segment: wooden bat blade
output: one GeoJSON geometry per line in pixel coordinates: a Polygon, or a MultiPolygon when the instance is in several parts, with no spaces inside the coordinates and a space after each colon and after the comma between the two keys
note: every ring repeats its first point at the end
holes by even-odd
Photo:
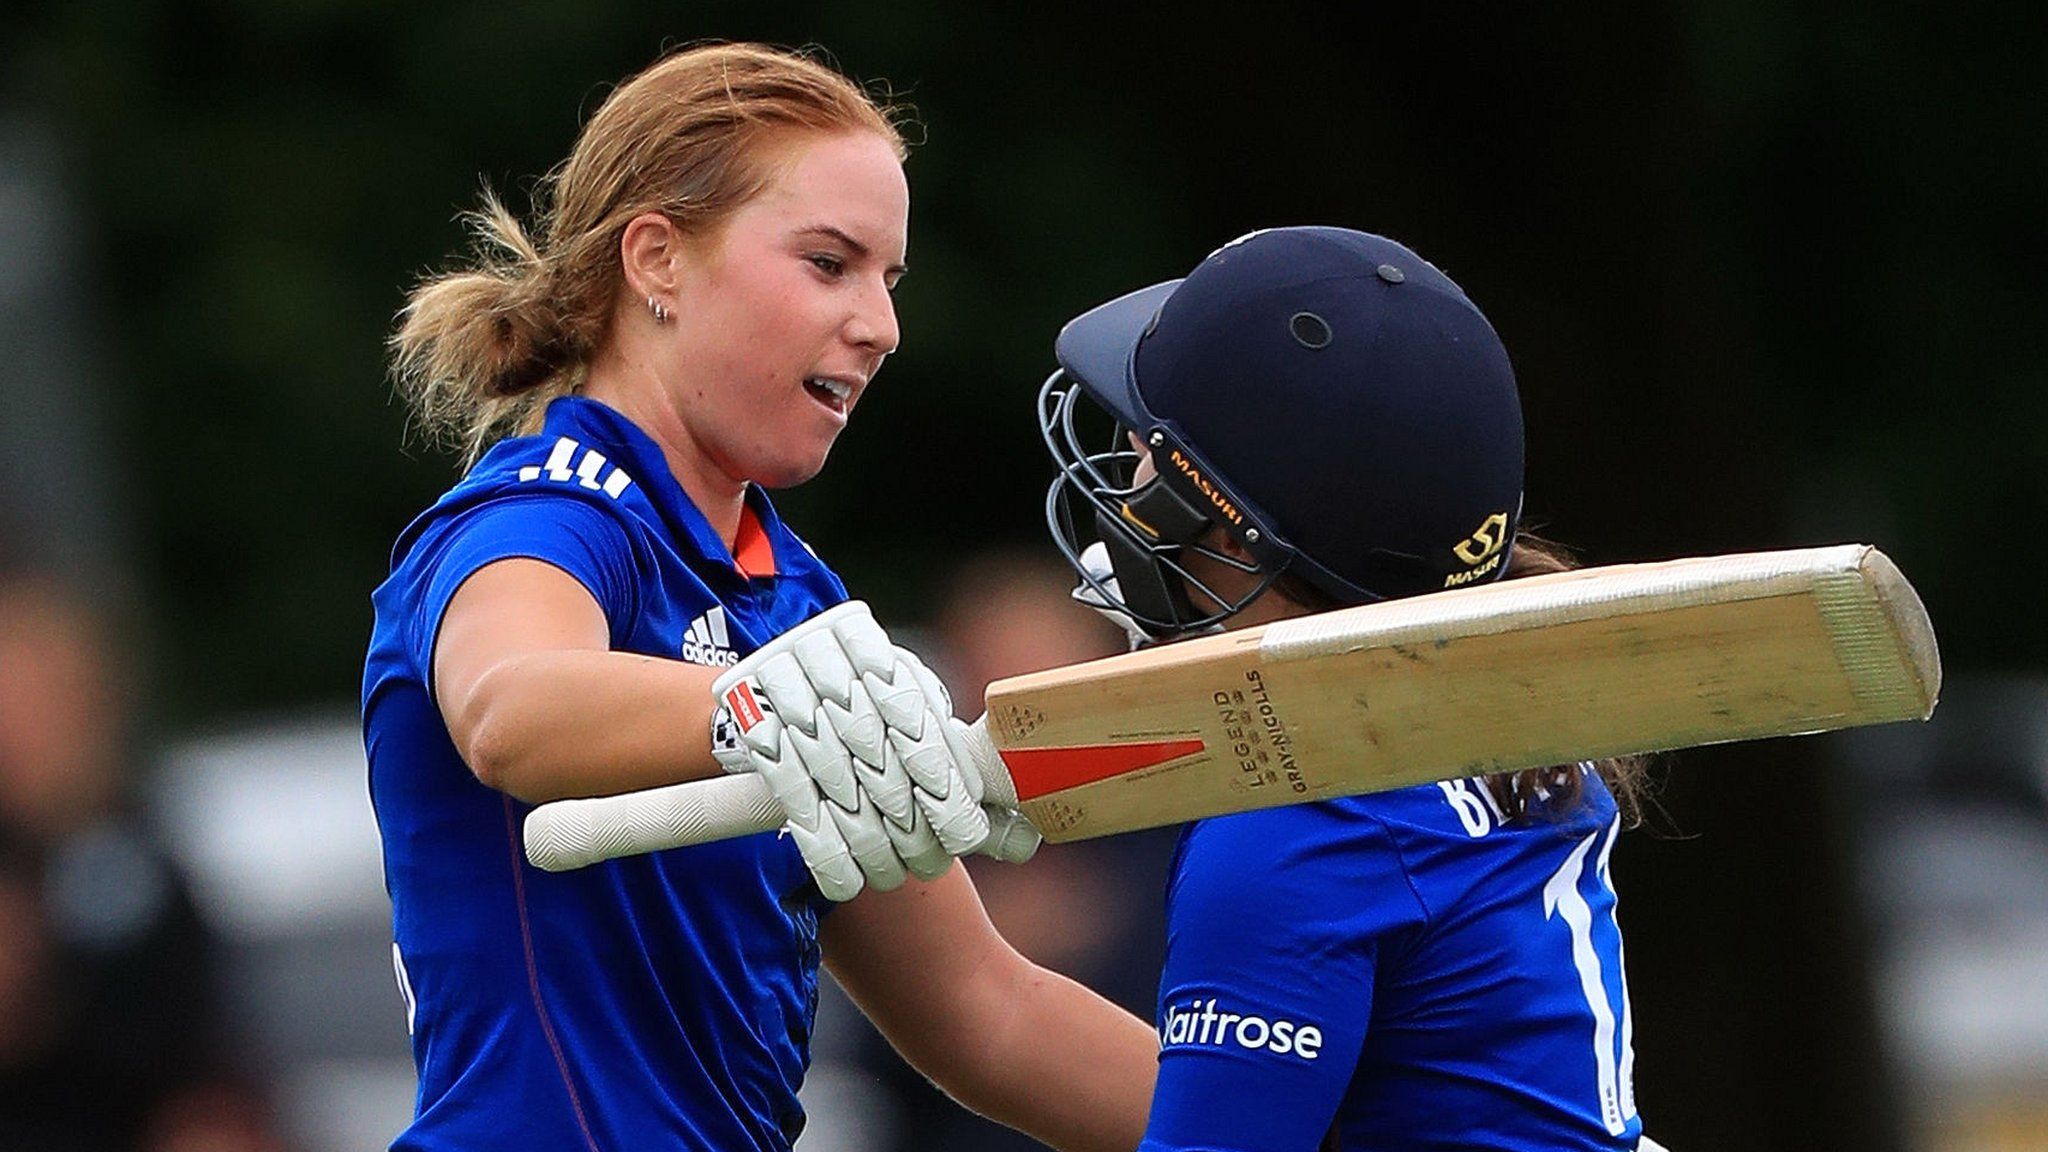
{"type": "MultiPolygon", "coordinates": [[[[1939,695],[1940,665],[1933,631],[1917,595],[1888,557],[1865,545],[1607,567],[1511,581],[1311,616],[1000,681],[987,690],[988,715],[969,732],[976,770],[993,801],[1016,801],[1049,841],[1075,840],[1265,807],[1396,788],[1416,783],[1626,754],[1928,717],[1939,695]]],[[[541,804],[525,821],[528,858],[548,870],[774,829],[782,813],[759,777],[739,776],[615,796],[541,804]]]]}
{"type": "Polygon", "coordinates": [[[1385,789],[1433,780],[1633,753],[1926,717],[1939,694],[1940,666],[1932,629],[1917,596],[1892,562],[1873,547],[1847,546],[1609,567],[1517,580],[1327,613],[997,682],[988,688],[988,732],[1009,768],[1025,813],[1051,841],[1089,838],[1223,813],[1385,789]]]}

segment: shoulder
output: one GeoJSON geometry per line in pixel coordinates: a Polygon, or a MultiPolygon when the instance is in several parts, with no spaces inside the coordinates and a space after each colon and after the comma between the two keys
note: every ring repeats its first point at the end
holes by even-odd
{"type": "Polygon", "coordinates": [[[1211,924],[1233,933],[1257,924],[1328,925],[1350,936],[1421,922],[1426,914],[1412,882],[1396,830],[1369,807],[1345,800],[1282,807],[1198,821],[1187,829],[1176,857],[1168,900],[1175,925],[1211,924]]]}
{"type": "Polygon", "coordinates": [[[504,441],[492,448],[468,473],[407,527],[393,548],[393,567],[458,536],[508,529],[529,534],[556,531],[630,539],[639,520],[632,510],[637,485],[628,473],[567,437],[533,436],[504,441]],[[596,468],[578,461],[597,459],[596,468]]]}
{"type": "Polygon", "coordinates": [[[627,465],[571,435],[551,432],[501,442],[482,457],[443,502],[459,505],[517,498],[562,500],[618,514],[646,502],[644,489],[627,465]]]}
{"type": "Polygon", "coordinates": [[[654,551],[643,519],[621,504],[634,486],[613,485],[609,493],[601,470],[594,486],[548,478],[546,461],[555,451],[531,437],[500,443],[461,480],[407,527],[393,546],[389,576],[374,596],[381,617],[405,618],[416,646],[429,651],[441,615],[461,586],[478,571],[501,560],[536,559],[566,573],[590,591],[617,629],[625,627],[637,616],[654,551]]]}
{"type": "Polygon", "coordinates": [[[1331,803],[1340,807],[1372,815],[1384,822],[1392,837],[1410,851],[1444,840],[1451,843],[1491,842],[1534,834],[1553,836],[1559,831],[1602,826],[1616,813],[1615,801],[1590,763],[1577,766],[1582,783],[1568,808],[1540,788],[1523,817],[1511,818],[1486,777],[1461,777],[1385,792],[1344,798],[1331,803]]]}
{"type": "Polygon", "coordinates": [[[1581,803],[1568,813],[1544,813],[1510,822],[1481,778],[1453,779],[1382,792],[1197,821],[1183,836],[1169,896],[1176,914],[1227,921],[1327,917],[1333,904],[1357,909],[1360,916],[1385,925],[1417,918],[1426,922],[1523,855],[1546,856],[1588,829],[1604,826],[1614,813],[1613,803],[1596,777],[1588,780],[1581,803]]]}
{"type": "Polygon", "coordinates": [[[619,501],[636,488],[636,479],[625,464],[570,434],[548,433],[504,442],[479,461],[470,478],[484,483],[574,494],[598,494],[611,501],[619,501]]]}

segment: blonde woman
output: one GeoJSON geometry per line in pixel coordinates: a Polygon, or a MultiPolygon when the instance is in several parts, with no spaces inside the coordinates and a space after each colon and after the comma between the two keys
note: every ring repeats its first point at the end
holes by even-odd
{"type": "Polygon", "coordinates": [[[671,54],[611,92],[547,185],[532,235],[493,200],[477,216],[488,250],[472,268],[429,280],[413,293],[393,341],[396,376],[420,423],[464,448],[468,474],[400,535],[376,607],[363,699],[366,746],[394,913],[395,953],[420,1079],[416,1118],[396,1149],[787,1149],[805,1124],[799,1101],[821,960],[907,1057],[964,1104],[1063,1148],[1132,1148],[1141,1130],[1158,1048],[1148,1026],[1015,954],[992,930],[956,854],[1029,855],[1033,835],[1012,813],[981,808],[958,764],[950,704],[919,661],[890,642],[776,514],[765,492],[812,479],[899,337],[890,291],[904,271],[908,205],[900,134],[858,87],[814,61],[754,46],[709,46],[671,54]],[[785,832],[548,875],[523,862],[518,831],[528,805],[558,797],[606,794],[711,775],[722,768],[765,772],[792,815],[785,832]],[[714,753],[713,682],[746,694],[714,753]]]}

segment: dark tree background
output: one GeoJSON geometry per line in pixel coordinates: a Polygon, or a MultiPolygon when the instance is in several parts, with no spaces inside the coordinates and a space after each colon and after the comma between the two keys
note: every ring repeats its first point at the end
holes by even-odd
{"type": "MultiPolygon", "coordinates": [[[[0,104],[50,127],[82,231],[83,297],[106,347],[119,486],[169,724],[350,699],[388,542],[452,475],[452,461],[404,444],[380,349],[406,285],[461,247],[454,212],[474,202],[480,176],[520,202],[614,80],[671,46],[710,36],[827,45],[850,73],[888,82],[919,109],[928,139],[913,154],[912,272],[898,294],[906,339],[819,483],[781,498],[790,517],[890,619],[914,619],[950,558],[988,543],[1037,541],[1045,464],[1030,413],[1058,324],[1088,304],[1187,269],[1211,248],[1253,227],[1310,221],[1362,227],[1402,238],[1453,274],[1488,311],[1516,359],[1529,415],[1531,515],[1594,562],[1860,539],[1882,543],[1916,580],[1939,626],[1950,674],[2042,667],[2048,637],[2023,583],[2044,565],[2044,259],[2043,21],[2032,7],[1845,6],[1726,0],[1669,5],[1411,6],[1390,15],[1359,5],[960,6],[910,3],[457,3],[87,0],[0,15],[0,104]]],[[[1680,1148],[1884,1148],[1892,1143],[1890,1091],[1862,982],[1861,925],[1849,908],[1812,741],[1675,757],[1664,802],[1679,838],[1637,838],[1623,849],[1642,1103],[1653,1132],[1680,1148]]]]}

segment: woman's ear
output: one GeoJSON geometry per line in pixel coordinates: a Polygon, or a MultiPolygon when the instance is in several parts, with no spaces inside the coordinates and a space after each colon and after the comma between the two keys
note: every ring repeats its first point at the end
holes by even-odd
{"type": "Polygon", "coordinates": [[[684,238],[682,232],[670,218],[659,212],[646,212],[635,217],[625,226],[620,243],[620,255],[625,281],[633,297],[659,299],[673,305],[680,283],[680,266],[684,252],[684,238]]]}

